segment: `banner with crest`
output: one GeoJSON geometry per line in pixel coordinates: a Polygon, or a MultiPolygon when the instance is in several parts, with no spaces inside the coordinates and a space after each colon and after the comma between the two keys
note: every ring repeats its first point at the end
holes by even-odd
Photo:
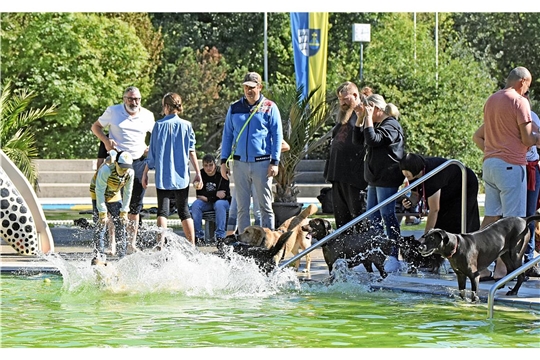
{"type": "Polygon", "coordinates": [[[318,93],[324,99],[326,92],[327,57],[328,39],[328,12],[315,12],[313,13],[290,13],[293,49],[296,79],[296,83],[297,87],[303,86],[303,95],[304,99],[313,89],[319,88],[318,93]]]}

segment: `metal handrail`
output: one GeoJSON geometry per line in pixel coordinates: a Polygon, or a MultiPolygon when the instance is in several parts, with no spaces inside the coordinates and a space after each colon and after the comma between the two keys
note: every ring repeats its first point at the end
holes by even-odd
{"type": "Polygon", "coordinates": [[[282,269],[290,264],[323,245],[330,240],[335,238],[368,216],[404,194],[410,189],[414,188],[421,184],[445,168],[453,164],[458,165],[462,171],[462,214],[461,218],[462,222],[461,227],[462,233],[466,232],[466,200],[467,180],[466,167],[458,160],[451,159],[447,161],[423,176],[408,186],[398,192],[357,217],[338,229],[331,233],[308,248],[287,260],[278,266],[282,269]]]}
{"type": "Polygon", "coordinates": [[[488,319],[493,319],[494,296],[496,291],[517,276],[531,268],[540,262],[540,256],[537,257],[530,261],[524,264],[520,267],[509,274],[508,274],[496,282],[489,290],[487,308],[488,306],[488,319]]]}

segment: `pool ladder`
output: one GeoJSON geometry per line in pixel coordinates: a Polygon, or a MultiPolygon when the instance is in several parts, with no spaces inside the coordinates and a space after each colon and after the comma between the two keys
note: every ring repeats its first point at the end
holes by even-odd
{"type": "Polygon", "coordinates": [[[489,290],[487,308],[488,306],[488,318],[491,319],[493,318],[494,302],[494,296],[496,291],[517,276],[523,273],[534,266],[540,263],[540,256],[537,257],[530,261],[524,264],[520,267],[509,274],[508,274],[496,282],[489,290]]]}

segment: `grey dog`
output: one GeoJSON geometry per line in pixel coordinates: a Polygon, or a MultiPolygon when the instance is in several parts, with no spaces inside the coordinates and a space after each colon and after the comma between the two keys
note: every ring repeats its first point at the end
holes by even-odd
{"type": "MultiPolygon", "coordinates": [[[[529,240],[530,236],[528,225],[532,221],[540,219],[540,215],[534,215],[526,218],[516,217],[509,217],[503,218],[478,231],[464,234],[452,234],[440,229],[432,229],[420,239],[419,251],[424,257],[433,254],[439,254],[448,259],[456,274],[461,298],[465,299],[466,278],[470,278],[471,286],[471,299],[474,303],[480,299],[477,295],[479,279],[479,272],[485,269],[493,262],[500,257],[506,266],[508,274],[521,266],[526,244],[529,240]]],[[[516,295],[525,278],[525,274],[519,274],[516,284],[506,295],[516,295]]]]}

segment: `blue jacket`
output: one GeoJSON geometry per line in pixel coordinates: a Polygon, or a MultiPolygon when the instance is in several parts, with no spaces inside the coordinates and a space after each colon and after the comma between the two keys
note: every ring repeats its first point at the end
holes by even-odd
{"type": "Polygon", "coordinates": [[[150,140],[148,156],[146,162],[149,169],[155,169],[155,185],[157,189],[168,190],[179,190],[188,187],[190,178],[189,173],[189,165],[190,161],[189,154],[190,151],[195,151],[195,134],[190,122],[182,119],[173,113],[155,122],[150,140]]]}
{"type": "Polygon", "coordinates": [[[234,154],[234,159],[246,162],[252,162],[268,160],[275,165],[279,164],[281,149],[281,144],[283,139],[282,126],[279,110],[275,103],[267,99],[262,94],[257,102],[252,107],[244,97],[231,105],[228,110],[225,121],[222,140],[221,151],[221,162],[225,163],[232,151],[232,147],[240,133],[240,136],[234,154]],[[251,109],[255,109],[261,103],[259,107],[243,131],[242,128],[249,117],[251,109]]]}

